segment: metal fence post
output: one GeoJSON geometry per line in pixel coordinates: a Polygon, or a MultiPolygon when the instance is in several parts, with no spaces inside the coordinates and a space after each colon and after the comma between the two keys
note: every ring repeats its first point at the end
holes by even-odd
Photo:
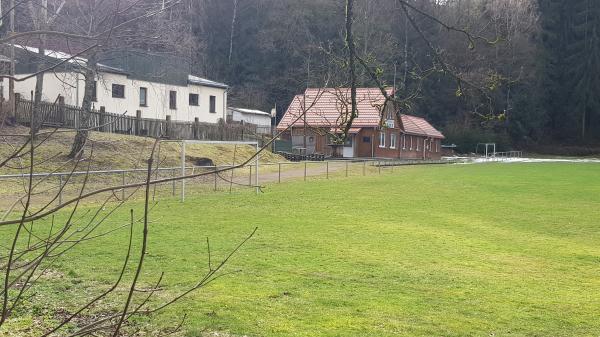
{"type": "Polygon", "coordinates": [[[363,176],[366,175],[366,161],[363,161],[363,176]]]}
{"type": "Polygon", "coordinates": [[[259,160],[260,156],[259,149],[258,140],[256,143],[256,161],[255,166],[256,164],[255,180],[256,190],[256,194],[259,194],[260,190],[259,181],[259,160]]]}
{"type": "Polygon", "coordinates": [[[305,161],[304,164],[304,181],[306,181],[307,175],[307,161],[305,161]]]}
{"type": "MultiPolygon", "coordinates": [[[[181,145],[182,143],[181,156],[181,165],[182,163],[181,172],[181,177],[185,177],[186,173],[186,165],[185,161],[186,155],[186,144],[185,140],[182,140],[181,145]]],[[[181,181],[181,202],[185,202],[185,179],[183,178],[181,181]]]]}
{"type": "Polygon", "coordinates": [[[252,186],[252,167],[253,166],[249,165],[249,186],[252,186]]]}
{"type": "Polygon", "coordinates": [[[62,195],[63,183],[63,179],[62,175],[59,174],[59,197],[58,195],[59,205],[63,204],[62,203],[62,195]]]}
{"type": "Polygon", "coordinates": [[[349,166],[348,161],[346,161],[345,166],[346,164],[345,176],[348,177],[348,164],[349,166]]]}
{"type": "MultiPolygon", "coordinates": [[[[176,192],[176,181],[175,179],[172,182],[172,195],[175,196],[176,192]]],[[[172,169],[172,177],[174,178],[176,177],[176,169],[172,169]]]]}
{"type": "Polygon", "coordinates": [[[329,163],[330,162],[326,161],[326,179],[330,178],[329,177],[329,163]]]}
{"type": "Polygon", "coordinates": [[[381,174],[381,161],[378,161],[378,173],[381,174]]]}
{"type": "Polygon", "coordinates": [[[281,183],[281,163],[278,163],[278,183],[281,183]]]}
{"type": "MultiPolygon", "coordinates": [[[[126,172],[127,171],[123,170],[122,175],[122,185],[125,185],[126,177],[126,172]]],[[[125,198],[125,188],[122,188],[122,200],[126,199],[125,198]]]]}
{"type": "Polygon", "coordinates": [[[217,175],[216,170],[217,172],[217,166],[214,166],[215,173],[214,174],[214,190],[216,193],[217,189],[217,175]]]}

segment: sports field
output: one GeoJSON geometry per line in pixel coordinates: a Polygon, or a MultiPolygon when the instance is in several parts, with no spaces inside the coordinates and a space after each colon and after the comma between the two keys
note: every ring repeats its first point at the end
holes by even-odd
{"type": "MultiPolygon", "coordinates": [[[[534,164],[488,164],[403,167],[381,175],[268,185],[258,197],[252,191],[194,196],[182,202],[164,199],[152,209],[149,248],[142,284],[149,286],[165,271],[163,299],[192,284],[207,269],[207,236],[216,262],[257,226],[257,234],[228,262],[224,272],[235,272],[219,279],[150,320],[141,318],[137,324],[146,331],[156,331],[178,323],[184,312],[187,316],[182,336],[558,336],[599,336],[600,328],[600,164],[538,163],[534,164]]],[[[45,277],[13,321],[0,334],[9,332],[26,336],[32,332],[29,326],[43,327],[61,315],[47,304],[61,300],[65,312],[76,306],[84,290],[88,296],[109,286],[118,273],[126,249],[127,231],[119,231],[77,247],[53,268],[54,276],[45,277]]],[[[110,227],[128,222],[129,209],[121,209],[111,218],[110,227]]],[[[10,231],[1,229],[2,248],[10,231]]],[[[142,226],[136,225],[137,240],[142,226]]]]}

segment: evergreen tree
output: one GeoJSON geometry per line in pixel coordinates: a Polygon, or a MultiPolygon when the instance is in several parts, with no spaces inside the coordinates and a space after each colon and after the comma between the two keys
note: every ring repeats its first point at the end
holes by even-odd
{"type": "Polygon", "coordinates": [[[557,140],[578,140],[583,141],[598,138],[600,103],[600,96],[596,92],[600,85],[600,2],[591,0],[572,0],[567,2],[559,0],[539,0],[542,28],[540,74],[541,105],[549,115],[550,122],[549,126],[557,140]]]}
{"type": "Polygon", "coordinates": [[[573,39],[568,47],[569,55],[569,82],[567,82],[572,89],[571,102],[577,121],[579,135],[582,140],[598,137],[598,114],[600,110],[600,96],[597,91],[600,87],[600,2],[591,0],[580,0],[573,3],[574,13],[572,28],[573,39]]]}

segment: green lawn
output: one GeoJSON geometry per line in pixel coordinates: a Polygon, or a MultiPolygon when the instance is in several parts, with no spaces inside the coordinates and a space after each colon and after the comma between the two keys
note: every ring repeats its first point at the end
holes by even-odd
{"type": "MultiPolygon", "coordinates": [[[[599,336],[600,328],[600,164],[483,164],[400,168],[382,175],[269,185],[259,197],[249,192],[195,196],[183,204],[165,199],[153,210],[149,251],[143,284],[151,284],[163,270],[170,294],[191,284],[206,268],[206,236],[210,237],[215,261],[258,225],[259,231],[228,264],[225,271],[242,270],[214,282],[144,325],[164,326],[186,312],[185,336],[201,336],[210,332],[258,336],[599,336]]],[[[115,260],[123,256],[126,232],[121,232],[81,246],[56,267],[58,271],[74,281],[67,287],[52,279],[35,294],[21,313],[24,318],[40,310],[47,316],[53,313],[37,308],[50,298],[64,298],[66,307],[79,297],[72,295],[84,289],[93,293],[106,286],[121,267],[115,260]]],[[[127,222],[127,209],[113,217],[115,224],[127,222]]]]}

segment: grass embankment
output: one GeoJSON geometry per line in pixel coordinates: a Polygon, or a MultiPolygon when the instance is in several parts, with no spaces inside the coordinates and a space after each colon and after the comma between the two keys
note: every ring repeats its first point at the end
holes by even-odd
{"type": "MultiPolygon", "coordinates": [[[[152,284],[162,270],[166,273],[167,294],[191,284],[206,270],[206,236],[210,237],[215,261],[257,225],[260,231],[230,262],[226,269],[242,271],[221,279],[183,301],[148,324],[165,326],[187,312],[186,336],[200,336],[213,331],[239,336],[592,336],[600,335],[600,230],[600,170],[597,164],[488,164],[400,168],[394,174],[304,183],[300,182],[271,186],[261,196],[246,192],[230,195],[217,194],[188,199],[185,204],[165,200],[154,209],[144,284],[152,284]]],[[[126,233],[121,232],[78,248],[56,267],[56,274],[65,275],[63,280],[50,280],[30,301],[22,316],[51,315],[44,303],[61,298],[67,307],[83,289],[93,293],[105,288],[117,273],[125,249],[126,233]]],[[[128,221],[128,211],[120,211],[113,218],[114,224],[128,221]]]]}
{"type": "MultiPolygon", "coordinates": [[[[89,163],[92,170],[104,170],[127,169],[138,167],[145,168],[145,161],[149,157],[154,141],[149,138],[97,132],[90,132],[87,154],[89,154],[93,145],[93,155],[90,161],[78,164],[81,170],[86,170],[89,163]]],[[[65,133],[56,133],[36,149],[37,154],[36,159],[36,172],[51,172],[55,170],[68,173],[73,164],[64,165],[67,160],[66,155],[69,154],[74,135],[73,131],[65,133]]],[[[234,150],[236,153],[236,162],[239,163],[253,155],[256,147],[249,145],[240,145],[236,147],[232,145],[206,144],[186,144],[186,165],[195,165],[196,159],[201,158],[209,158],[217,165],[232,165],[234,150]]],[[[181,147],[179,143],[162,142],[160,146],[160,157],[161,167],[176,167],[181,166],[181,147]]],[[[0,144],[0,158],[4,158],[21,145],[24,138],[10,137],[0,144]],[[5,141],[10,142],[14,147],[9,146],[5,141]]],[[[24,127],[2,127],[2,134],[27,134],[29,129],[24,127]]],[[[261,161],[266,162],[285,161],[282,157],[266,151],[261,154],[261,161]]],[[[22,173],[22,171],[15,168],[20,164],[14,160],[10,165],[13,169],[6,167],[0,168],[0,174],[22,173]]],[[[25,166],[29,159],[26,155],[23,159],[25,166]]],[[[45,136],[40,136],[40,141],[45,136]]],[[[47,129],[41,131],[51,131],[47,129]]]]}
{"type": "MultiPolygon", "coordinates": [[[[154,140],[142,137],[95,132],[90,132],[88,145],[85,151],[85,160],[77,162],[70,160],[65,156],[70,152],[74,132],[58,132],[46,140],[44,135],[40,135],[34,144],[42,144],[35,149],[35,173],[62,172],[97,170],[139,169],[143,172],[120,174],[91,174],[86,181],[86,191],[94,190],[105,186],[144,181],[146,162],[150,155],[154,140]]],[[[215,165],[233,165],[235,156],[235,163],[240,164],[256,153],[255,145],[186,144],[186,166],[199,165],[198,158],[210,158],[215,165]]],[[[0,210],[4,211],[12,207],[15,201],[25,197],[27,179],[12,178],[0,180],[0,210]]],[[[172,142],[161,142],[155,154],[155,167],[172,168],[181,166],[181,144],[172,142]]],[[[60,177],[34,177],[34,184],[37,184],[34,205],[50,201],[59,191],[60,177]]],[[[28,174],[29,155],[16,158],[0,169],[0,175],[13,174],[28,174]]],[[[22,145],[25,138],[7,137],[0,140],[0,160],[6,158],[22,145]]],[[[80,192],[84,179],[83,174],[72,178],[62,192],[63,200],[77,196],[80,192]]],[[[213,189],[212,177],[190,181],[189,191],[204,191],[213,189]]],[[[285,162],[285,158],[264,150],[260,156],[260,163],[285,162]]],[[[15,134],[27,134],[28,129],[23,127],[5,128],[1,130],[2,135],[15,134]]],[[[155,178],[171,177],[180,174],[179,169],[170,171],[161,171],[155,178]]],[[[237,182],[245,182],[248,175],[245,170],[236,170],[237,182]]],[[[164,194],[172,194],[170,186],[161,186],[164,194]]],[[[273,171],[275,166],[264,166],[261,172],[273,171]]],[[[219,179],[220,188],[229,188],[226,181],[219,179]]],[[[63,183],[67,176],[63,176],[63,183]]],[[[227,174],[227,180],[231,177],[227,174]]],[[[20,210],[19,206],[15,210],[20,210]]]]}

